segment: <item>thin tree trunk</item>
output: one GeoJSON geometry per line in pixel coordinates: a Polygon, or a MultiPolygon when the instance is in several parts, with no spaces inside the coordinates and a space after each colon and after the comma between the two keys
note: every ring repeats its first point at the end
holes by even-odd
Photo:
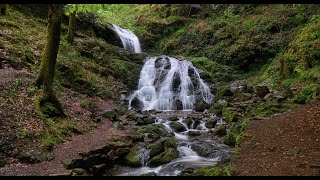
{"type": "Polygon", "coordinates": [[[69,24],[67,38],[68,43],[73,44],[74,37],[75,27],[75,16],[76,12],[72,12],[69,16],[69,24]]]}
{"type": "Polygon", "coordinates": [[[63,110],[57,98],[56,98],[52,88],[55,71],[55,69],[59,47],[60,42],[61,24],[62,8],[63,4],[49,4],[48,17],[47,35],[46,44],[41,62],[40,69],[39,73],[35,82],[35,84],[38,88],[42,88],[42,95],[41,102],[48,102],[53,103],[58,110],[63,114],[63,110]]]}

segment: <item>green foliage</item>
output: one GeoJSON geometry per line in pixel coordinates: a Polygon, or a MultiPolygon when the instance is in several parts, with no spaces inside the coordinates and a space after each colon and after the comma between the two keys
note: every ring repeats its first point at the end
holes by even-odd
{"type": "Polygon", "coordinates": [[[102,6],[104,5],[98,4],[69,4],[65,6],[64,9],[66,15],[70,15],[69,14],[74,12],[79,13],[96,12],[97,12],[104,7],[102,6]]]}
{"type": "Polygon", "coordinates": [[[315,97],[319,96],[320,92],[320,86],[319,84],[317,85],[309,85],[305,86],[299,94],[294,98],[294,102],[299,104],[303,104],[315,97]]]}
{"type": "Polygon", "coordinates": [[[219,167],[205,167],[197,169],[192,173],[192,176],[228,176],[228,175],[223,168],[219,167]]]}

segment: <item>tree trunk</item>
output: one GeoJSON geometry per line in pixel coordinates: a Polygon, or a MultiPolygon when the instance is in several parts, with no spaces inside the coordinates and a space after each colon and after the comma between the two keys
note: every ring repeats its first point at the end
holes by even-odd
{"type": "Polygon", "coordinates": [[[67,38],[68,43],[73,44],[74,37],[75,27],[75,16],[76,12],[72,12],[69,16],[69,24],[67,38]]]}
{"type": "Polygon", "coordinates": [[[62,8],[63,4],[49,4],[48,17],[47,35],[46,44],[41,62],[40,69],[39,73],[35,82],[35,84],[38,88],[42,88],[42,97],[40,100],[40,104],[43,104],[47,102],[54,104],[54,105],[60,113],[58,114],[64,114],[61,106],[52,89],[56,63],[59,46],[60,42],[61,24],[62,8]]]}

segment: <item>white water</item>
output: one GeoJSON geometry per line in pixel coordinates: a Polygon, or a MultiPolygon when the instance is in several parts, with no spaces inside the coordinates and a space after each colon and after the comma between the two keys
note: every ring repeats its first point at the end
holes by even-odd
{"type": "MultiPolygon", "coordinates": [[[[143,162],[143,166],[138,168],[126,167],[118,167],[116,174],[118,176],[138,176],[145,173],[154,172],[158,176],[175,176],[180,175],[182,171],[191,168],[198,168],[208,166],[213,166],[217,164],[217,162],[221,160],[221,156],[216,156],[211,158],[207,157],[203,157],[197,154],[191,147],[192,144],[197,144],[202,142],[196,140],[199,138],[193,138],[188,136],[187,134],[190,130],[194,131],[198,131],[202,133],[206,133],[210,130],[204,126],[206,120],[199,120],[202,122],[196,127],[191,126],[189,129],[184,122],[185,117],[180,116],[177,122],[181,123],[186,127],[186,131],[178,133],[173,130],[170,125],[171,121],[164,117],[159,117],[154,124],[163,124],[168,132],[174,132],[174,137],[176,140],[178,145],[177,149],[179,152],[179,158],[175,159],[168,163],[157,167],[148,167],[148,163],[145,163],[150,160],[144,148],[143,151],[143,155],[147,158],[140,161],[143,162]]],[[[204,142],[207,143],[214,143],[210,138],[204,142]]],[[[232,150],[227,148],[225,151],[230,151],[232,150]]],[[[208,118],[216,117],[214,115],[208,118]]],[[[223,149],[218,151],[224,151],[223,149]]],[[[162,113],[167,113],[166,111],[162,113]]],[[[220,146],[225,146],[224,144],[220,146]]]]}
{"type": "Polygon", "coordinates": [[[114,24],[112,24],[114,28],[121,40],[124,48],[132,52],[139,53],[141,52],[141,48],[139,40],[135,34],[131,31],[126,29],[124,29],[114,24]]]}
{"type": "Polygon", "coordinates": [[[192,63],[186,60],[179,60],[173,57],[162,56],[158,57],[154,57],[147,59],[141,71],[138,88],[129,98],[129,109],[132,109],[132,100],[139,104],[142,110],[150,110],[152,109],[165,111],[166,110],[192,110],[196,101],[204,101],[209,104],[212,104],[214,97],[211,93],[209,88],[200,77],[199,72],[192,64],[192,63]]]}

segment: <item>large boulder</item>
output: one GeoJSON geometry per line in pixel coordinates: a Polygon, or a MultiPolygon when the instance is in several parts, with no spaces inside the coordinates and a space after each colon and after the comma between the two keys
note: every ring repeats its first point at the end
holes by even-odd
{"type": "Polygon", "coordinates": [[[178,150],[177,150],[173,148],[169,148],[165,150],[165,151],[154,157],[150,160],[149,165],[152,167],[156,167],[161,165],[164,164],[168,163],[175,159],[179,157],[179,153],[178,150]]]}
{"type": "Polygon", "coordinates": [[[178,122],[171,122],[170,125],[173,130],[177,132],[182,132],[187,130],[185,126],[182,124],[178,122]]]}

